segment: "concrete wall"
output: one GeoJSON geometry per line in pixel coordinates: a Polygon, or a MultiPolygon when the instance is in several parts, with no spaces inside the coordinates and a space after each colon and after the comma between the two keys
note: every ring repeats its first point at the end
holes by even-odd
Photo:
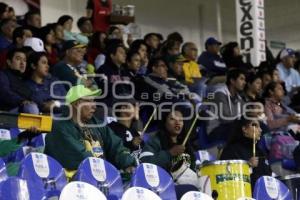
{"type": "MultiPolygon", "coordinates": [[[[143,34],[150,32],[159,32],[166,36],[169,32],[178,31],[183,35],[186,41],[194,41],[201,49],[206,38],[210,36],[217,36],[217,25],[215,0],[112,0],[116,3],[123,5],[131,4],[136,6],[136,22],[141,26],[143,34]]],[[[265,0],[266,26],[266,33],[268,41],[274,40],[284,42],[290,47],[300,50],[300,19],[300,11],[299,13],[300,4],[300,0],[289,0],[288,2],[280,0],[265,0]]],[[[71,14],[74,18],[75,22],[80,16],[85,15],[86,0],[41,0],[42,22],[44,24],[55,21],[63,14],[71,14]]],[[[221,4],[222,31],[224,43],[236,39],[236,31],[235,4],[235,0],[220,0],[221,4]]],[[[73,24],[74,31],[77,31],[76,23],[73,24]]],[[[273,49],[275,53],[279,50],[273,49]]]]}

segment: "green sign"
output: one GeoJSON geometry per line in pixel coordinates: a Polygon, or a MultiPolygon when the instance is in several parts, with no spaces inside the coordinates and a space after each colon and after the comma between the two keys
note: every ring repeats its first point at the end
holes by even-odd
{"type": "Polygon", "coordinates": [[[276,49],[282,49],[286,48],[286,43],[278,41],[270,41],[270,47],[276,49]]]}

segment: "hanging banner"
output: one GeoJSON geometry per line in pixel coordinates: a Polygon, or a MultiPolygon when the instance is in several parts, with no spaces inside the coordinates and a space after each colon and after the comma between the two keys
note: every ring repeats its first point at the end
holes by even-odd
{"type": "Polygon", "coordinates": [[[241,51],[245,58],[247,62],[251,62],[253,66],[258,66],[261,62],[266,60],[265,39],[265,29],[264,6],[264,0],[236,0],[236,8],[237,30],[237,40],[240,45],[241,51]]]}

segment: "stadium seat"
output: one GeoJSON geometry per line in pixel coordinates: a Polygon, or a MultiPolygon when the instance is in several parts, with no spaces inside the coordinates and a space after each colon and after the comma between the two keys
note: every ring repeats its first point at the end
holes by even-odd
{"type": "Polygon", "coordinates": [[[6,167],[4,162],[0,157],[0,182],[1,182],[7,179],[7,174],[6,167]]]}
{"type": "Polygon", "coordinates": [[[59,198],[59,200],[106,200],[106,198],[104,194],[94,186],[90,184],[83,182],[78,181],[74,181],[66,185],[63,189],[59,198]]]}
{"type": "Polygon", "coordinates": [[[262,176],[256,181],[254,190],[253,195],[254,198],[258,200],[291,200],[293,199],[291,194],[288,188],[280,181],[273,177],[267,176],[262,176]]]}
{"type": "Polygon", "coordinates": [[[201,192],[191,191],[186,193],[182,196],[181,200],[213,200],[213,198],[206,194],[201,192]]]}
{"type": "Polygon", "coordinates": [[[7,129],[0,128],[0,140],[10,140],[16,138],[20,132],[21,131],[17,128],[13,128],[7,129]]]}
{"type": "Polygon", "coordinates": [[[59,196],[61,190],[67,183],[67,179],[64,171],[61,165],[57,161],[50,157],[44,154],[40,153],[31,153],[22,160],[18,174],[19,177],[25,179],[28,185],[30,195],[32,199],[38,199],[54,197],[59,196]]]}
{"type": "Polygon", "coordinates": [[[282,167],[287,170],[295,171],[297,170],[297,166],[296,165],[295,160],[291,159],[283,159],[282,162],[282,167]]]}
{"type": "Polygon", "coordinates": [[[33,199],[30,195],[28,190],[27,183],[26,181],[17,177],[9,177],[9,178],[0,184],[0,199],[7,200],[29,200],[33,199]]]}
{"type": "Polygon", "coordinates": [[[29,144],[30,146],[35,147],[44,147],[45,145],[45,139],[46,135],[47,134],[43,133],[41,134],[40,134],[37,136],[33,138],[32,139],[29,144]]]}
{"type": "Polygon", "coordinates": [[[103,192],[106,197],[110,200],[119,199],[122,197],[123,191],[123,186],[121,177],[119,172],[113,165],[103,159],[91,157],[90,158],[86,158],[80,165],[76,174],[74,178],[74,180],[79,181],[86,182],[95,186],[101,191],[103,192]]]}
{"type": "Polygon", "coordinates": [[[140,187],[132,187],[128,189],[127,189],[123,195],[121,200],[161,200],[161,199],[158,195],[151,191],[147,189],[140,187]]]}
{"type": "Polygon", "coordinates": [[[211,154],[207,151],[203,150],[200,150],[194,153],[195,155],[196,161],[196,165],[201,165],[203,162],[208,161],[213,161],[217,159],[211,154]]]}
{"type": "Polygon", "coordinates": [[[142,163],[144,164],[139,165],[136,170],[131,180],[131,186],[134,186],[141,187],[149,189],[157,194],[164,200],[172,200],[176,199],[176,196],[174,184],[172,178],[165,170],[158,166],[152,164],[146,163],[142,163]]]}

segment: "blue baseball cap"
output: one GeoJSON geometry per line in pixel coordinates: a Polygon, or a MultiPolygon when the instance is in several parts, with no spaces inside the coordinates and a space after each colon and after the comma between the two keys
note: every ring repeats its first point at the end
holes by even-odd
{"type": "Polygon", "coordinates": [[[206,47],[210,45],[214,45],[217,44],[218,45],[222,45],[222,43],[214,38],[215,37],[210,37],[206,40],[205,44],[205,48],[206,47]]]}
{"type": "Polygon", "coordinates": [[[293,49],[287,48],[285,49],[283,49],[280,54],[280,59],[282,59],[289,56],[290,57],[296,56],[295,55],[295,51],[293,49]]]}

